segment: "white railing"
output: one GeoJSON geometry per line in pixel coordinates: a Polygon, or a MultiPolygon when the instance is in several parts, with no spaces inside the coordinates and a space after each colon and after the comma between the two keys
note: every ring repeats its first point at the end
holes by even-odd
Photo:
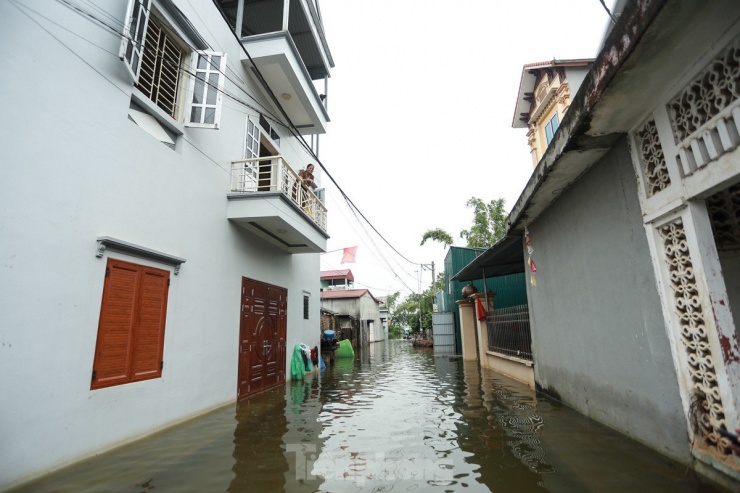
{"type": "Polygon", "coordinates": [[[278,155],[266,157],[245,159],[232,161],[230,191],[239,193],[281,192],[303,211],[311,220],[323,230],[326,231],[327,222],[327,209],[312,190],[303,184],[297,173],[291,168],[283,157],[278,155]]]}

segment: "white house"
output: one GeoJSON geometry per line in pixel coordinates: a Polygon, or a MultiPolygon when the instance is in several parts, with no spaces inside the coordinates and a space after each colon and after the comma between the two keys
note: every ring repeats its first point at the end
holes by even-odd
{"type": "Polygon", "coordinates": [[[332,61],[316,0],[227,1],[223,0],[96,0],[53,2],[14,0],[0,3],[0,63],[7,68],[0,76],[5,117],[0,124],[0,393],[0,489],[4,489],[289,379],[285,354],[297,343],[319,344],[319,253],[326,251],[327,215],[320,188],[303,187],[296,173],[314,160],[309,143],[325,132],[329,118],[323,102],[332,61]]]}

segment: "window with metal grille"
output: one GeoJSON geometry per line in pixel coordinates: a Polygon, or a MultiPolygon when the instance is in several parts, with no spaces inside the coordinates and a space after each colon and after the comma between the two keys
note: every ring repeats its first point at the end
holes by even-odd
{"type": "Polygon", "coordinates": [[[139,78],[136,87],[141,91],[160,108],[172,117],[177,119],[177,100],[178,84],[180,77],[180,66],[183,55],[173,36],[166,32],[156,18],[151,16],[147,25],[146,40],[142,55],[141,67],[139,73],[139,78]]]}
{"type": "Polygon", "coordinates": [[[188,126],[206,128],[219,128],[226,67],[226,54],[208,51],[208,45],[200,36],[189,21],[181,16],[171,16],[174,8],[170,0],[129,0],[119,55],[132,76],[135,87],[141,91],[133,94],[129,117],[139,126],[169,146],[174,147],[175,136],[184,133],[176,124],[183,121],[188,126]]]}
{"type": "Polygon", "coordinates": [[[309,296],[304,294],[303,299],[303,315],[304,319],[309,319],[309,296]]]}

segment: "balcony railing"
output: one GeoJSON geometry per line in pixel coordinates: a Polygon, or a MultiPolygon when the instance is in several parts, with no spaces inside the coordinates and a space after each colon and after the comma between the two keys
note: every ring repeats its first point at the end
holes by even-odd
{"type": "Polygon", "coordinates": [[[488,350],[497,353],[525,360],[532,361],[530,324],[529,319],[528,305],[524,304],[505,308],[496,308],[488,313],[487,317],[488,339],[488,350]]]}
{"type": "Polygon", "coordinates": [[[282,192],[288,200],[294,204],[316,224],[324,232],[327,228],[327,209],[321,201],[309,187],[304,186],[299,176],[280,155],[232,161],[231,174],[231,192],[236,193],[249,193],[282,192]]]}

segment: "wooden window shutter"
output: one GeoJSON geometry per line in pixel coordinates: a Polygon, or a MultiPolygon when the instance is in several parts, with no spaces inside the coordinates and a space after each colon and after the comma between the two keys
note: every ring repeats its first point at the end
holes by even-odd
{"type": "Polygon", "coordinates": [[[140,290],[139,321],[135,334],[132,371],[132,381],[161,377],[164,336],[164,327],[165,329],[169,272],[157,269],[143,268],[142,281],[140,290]]]}
{"type": "Polygon", "coordinates": [[[149,379],[161,376],[161,371],[166,313],[169,272],[109,258],[107,263],[94,363],[91,389],[103,388],[133,381],[149,379]]]}

